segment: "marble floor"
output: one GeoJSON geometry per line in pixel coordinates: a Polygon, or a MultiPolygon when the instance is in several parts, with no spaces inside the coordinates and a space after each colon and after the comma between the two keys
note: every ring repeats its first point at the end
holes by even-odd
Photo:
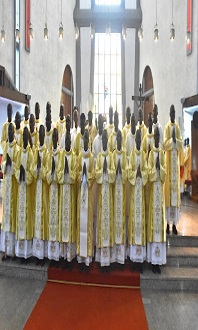
{"type": "MultiPolygon", "coordinates": [[[[179,291],[170,291],[142,289],[142,296],[148,323],[149,330],[198,330],[198,293],[179,291]]],[[[8,278],[4,276],[0,276],[0,330],[21,330],[24,326],[42,291],[46,283],[45,281],[16,278],[8,278]]],[[[177,228],[178,228],[178,235],[191,236],[198,236],[198,204],[195,203],[189,200],[185,195],[182,199],[181,212],[181,218],[177,228]]],[[[0,221],[2,212],[1,207],[1,198],[0,201],[0,221]]],[[[72,326],[67,325],[67,329],[72,329],[72,326]]],[[[111,326],[108,328],[111,330],[111,326]]]]}

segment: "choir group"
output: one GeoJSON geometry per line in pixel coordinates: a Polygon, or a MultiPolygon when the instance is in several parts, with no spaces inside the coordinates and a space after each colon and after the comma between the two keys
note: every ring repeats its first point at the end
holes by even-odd
{"type": "Polygon", "coordinates": [[[128,257],[132,270],[137,266],[142,273],[144,260],[150,263],[154,273],[161,273],[160,266],[166,263],[166,233],[170,233],[170,223],[173,223],[172,232],[177,235],[176,225],[179,219],[180,195],[180,153],[183,147],[180,130],[175,120],[175,110],[173,104],[170,108],[170,120],[163,131],[158,119],[158,109],[156,104],[148,117],[148,128],[144,125],[142,109],[138,110],[138,123],[128,107],[126,111],[126,123],[122,130],[119,129],[118,113],[110,106],[108,124],[104,126],[104,116],[99,115],[96,127],[93,123],[92,111],[89,111],[87,121],[84,113],[80,113],[80,125],[78,125],[79,115],[77,106],[73,112],[74,125],[71,129],[71,119],[68,114],[65,119],[63,105],[60,106],[59,120],[53,125],[51,118],[51,105],[47,101],[45,124],[41,124],[39,103],[35,104],[35,114],[29,114],[29,107],[25,106],[23,122],[19,111],[12,122],[12,107],[9,103],[7,109],[8,119],[3,125],[1,142],[3,151],[2,169],[4,177],[3,182],[2,202],[3,208],[0,250],[4,252],[4,258],[17,256],[23,261],[33,256],[38,263],[44,263],[45,257],[58,263],[62,259],[64,267],[72,268],[72,261],[76,258],[82,269],[87,270],[92,260],[98,262],[102,271],[108,271],[112,265],[124,265],[128,257]]]}

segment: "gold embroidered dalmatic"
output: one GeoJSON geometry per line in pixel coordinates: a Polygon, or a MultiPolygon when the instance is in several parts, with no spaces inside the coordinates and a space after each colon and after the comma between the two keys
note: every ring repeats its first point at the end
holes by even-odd
{"type": "MultiPolygon", "coordinates": [[[[2,149],[3,151],[5,147],[8,140],[8,127],[10,123],[10,122],[6,121],[3,125],[2,130],[1,143],[2,149]]],[[[12,125],[13,124],[15,130],[15,125],[13,121],[11,121],[12,125]]]]}
{"type": "Polygon", "coordinates": [[[125,225],[126,227],[126,192],[127,170],[127,163],[126,152],[124,151],[119,151],[116,149],[113,154],[114,165],[115,169],[116,170],[118,163],[119,159],[120,160],[121,170],[122,173],[117,175],[115,180],[114,187],[114,238],[115,244],[120,244],[124,245],[125,244],[126,234],[126,230],[125,225]]]}
{"type": "Polygon", "coordinates": [[[165,215],[164,190],[164,184],[166,176],[165,162],[165,158],[164,153],[162,149],[153,147],[149,155],[148,166],[149,179],[150,183],[149,204],[149,214],[147,226],[147,241],[151,243],[152,242],[157,242],[157,243],[166,241],[165,219],[165,215]],[[156,159],[159,154],[160,171],[156,169],[156,159]]]}
{"type": "Polygon", "coordinates": [[[16,165],[19,148],[15,140],[11,143],[7,142],[5,145],[2,162],[2,171],[4,175],[3,183],[2,200],[3,198],[2,204],[3,208],[2,219],[2,229],[6,232],[10,232],[15,233],[16,227],[16,214],[17,204],[18,184],[15,177],[15,175],[16,165]],[[8,153],[12,161],[12,167],[7,167],[6,172],[5,174],[5,166],[7,158],[7,153],[8,153]]]}
{"type": "Polygon", "coordinates": [[[143,150],[138,151],[135,147],[131,154],[129,162],[128,175],[128,179],[131,185],[130,209],[129,213],[128,234],[128,241],[129,245],[146,245],[145,219],[145,201],[144,186],[146,185],[148,178],[148,174],[146,156],[143,150]],[[137,171],[139,164],[142,178],[136,177],[137,171]]]}
{"type": "Polygon", "coordinates": [[[52,149],[52,137],[53,129],[52,129],[49,131],[46,130],[45,140],[45,144],[47,148],[48,151],[50,152],[52,149]]]}
{"type": "Polygon", "coordinates": [[[15,175],[17,180],[19,184],[18,189],[17,213],[16,222],[16,236],[17,240],[28,240],[32,239],[33,235],[33,217],[34,209],[32,192],[32,188],[31,184],[33,179],[32,173],[33,159],[33,154],[31,149],[28,144],[27,149],[21,148],[18,154],[15,175]],[[19,177],[20,179],[20,165],[23,165],[25,172],[25,182],[20,182],[19,177]]]}
{"type": "Polygon", "coordinates": [[[66,127],[65,121],[66,121],[65,117],[61,120],[62,119],[57,120],[56,125],[56,127],[58,131],[58,142],[60,146],[60,142],[63,134],[65,133],[66,127]]]}
{"type": "Polygon", "coordinates": [[[112,154],[109,150],[105,152],[103,151],[98,154],[96,165],[96,181],[98,185],[98,213],[97,236],[97,248],[109,247],[113,247],[114,243],[114,230],[113,217],[114,211],[113,213],[114,208],[113,197],[113,184],[115,180],[116,170],[115,172],[115,167],[112,154]],[[105,175],[103,172],[103,168],[105,157],[107,161],[107,172],[105,175]]]}
{"type": "Polygon", "coordinates": [[[47,240],[47,225],[49,213],[48,202],[50,201],[48,200],[49,188],[46,179],[46,171],[48,151],[45,145],[41,146],[43,147],[38,147],[34,155],[34,160],[33,175],[35,182],[35,200],[34,227],[34,238],[37,238],[43,240],[47,240]],[[38,152],[41,159],[41,167],[38,173],[37,164],[38,152]]]}
{"type": "Polygon", "coordinates": [[[46,178],[49,186],[49,208],[48,229],[48,238],[47,236],[48,241],[52,241],[53,242],[58,241],[59,237],[59,194],[58,173],[58,166],[60,159],[60,149],[58,148],[55,150],[51,150],[48,155],[47,162],[46,178]],[[51,174],[52,164],[52,157],[54,157],[55,165],[55,170],[53,175],[51,174]]]}
{"type": "Polygon", "coordinates": [[[182,141],[181,136],[180,129],[177,123],[173,123],[169,122],[166,126],[164,132],[164,144],[166,164],[166,170],[167,174],[165,182],[165,206],[168,207],[172,206],[179,207],[180,205],[180,170],[179,153],[182,148],[182,141]],[[172,136],[172,132],[173,128],[175,129],[176,143],[173,142],[172,136]]]}
{"type": "Polygon", "coordinates": [[[91,257],[93,250],[93,218],[92,195],[92,188],[94,180],[95,175],[94,170],[94,161],[92,153],[88,150],[86,153],[83,149],[78,158],[77,173],[78,188],[77,193],[78,191],[77,210],[77,233],[76,237],[77,249],[77,254],[83,257],[91,257]],[[82,192],[83,186],[83,179],[82,175],[84,162],[86,163],[87,174],[88,196],[88,203],[87,214],[83,214],[88,218],[84,219],[81,219],[81,213],[82,209],[81,204],[83,205],[87,202],[83,200],[83,190],[82,192]],[[84,220],[85,223],[86,221],[87,231],[85,234],[86,236],[86,244],[87,246],[86,255],[82,255],[80,254],[82,246],[81,241],[81,221],[84,220]]]}
{"type": "Polygon", "coordinates": [[[65,149],[61,152],[60,159],[58,166],[58,172],[57,176],[60,187],[59,210],[59,242],[68,243],[72,243],[76,242],[76,204],[77,200],[76,195],[76,158],[75,154],[72,149],[68,153],[65,149]],[[64,174],[65,164],[65,156],[67,159],[69,171],[69,174],[64,174]]]}
{"type": "Polygon", "coordinates": [[[113,152],[116,148],[117,142],[116,140],[117,136],[117,132],[113,131],[113,132],[110,136],[108,140],[108,147],[109,151],[113,152]]]}
{"type": "Polygon", "coordinates": [[[122,141],[123,149],[126,150],[126,143],[127,135],[131,130],[131,123],[128,124],[126,123],[122,130],[122,135],[123,139],[122,141]]]}
{"type": "Polygon", "coordinates": [[[89,139],[91,151],[92,153],[92,148],[93,142],[97,134],[97,130],[95,125],[92,124],[90,127],[89,123],[85,128],[88,130],[89,134],[89,139]]]}

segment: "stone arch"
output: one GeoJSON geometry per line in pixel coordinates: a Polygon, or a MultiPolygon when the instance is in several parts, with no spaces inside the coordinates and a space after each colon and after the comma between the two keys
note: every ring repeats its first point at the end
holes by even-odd
{"type": "Polygon", "coordinates": [[[72,110],[74,105],[74,101],[73,82],[73,77],[71,67],[68,65],[66,65],[63,76],[62,83],[62,90],[61,99],[61,103],[64,104],[65,110],[65,117],[68,113],[71,117],[72,115],[72,110]]]}
{"type": "Polygon", "coordinates": [[[144,121],[147,127],[148,127],[148,116],[149,112],[152,112],[154,104],[154,93],[153,78],[151,70],[149,66],[146,66],[145,70],[144,71],[142,83],[143,92],[143,96],[144,96],[149,99],[147,100],[145,100],[144,105],[144,121]]]}

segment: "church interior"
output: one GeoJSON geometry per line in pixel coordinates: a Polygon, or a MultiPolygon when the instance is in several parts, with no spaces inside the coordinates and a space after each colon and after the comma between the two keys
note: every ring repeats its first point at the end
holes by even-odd
{"type": "Polygon", "coordinates": [[[0,0],[0,233],[0,329],[120,329],[161,329],[197,329],[198,317],[198,150],[197,146],[198,132],[198,2],[194,0],[35,0],[0,0]],[[31,151],[32,180],[24,192],[21,188],[17,188],[16,204],[9,195],[12,179],[7,183],[6,178],[15,172],[15,184],[28,181],[27,160],[19,161],[26,142],[31,151]],[[125,218],[121,228],[125,244],[115,236],[117,258],[113,259],[113,247],[108,249],[103,230],[108,208],[109,227],[104,227],[112,239],[111,227],[119,223],[117,212],[125,218]],[[67,229],[73,232],[65,235],[63,228],[64,211],[67,217],[75,218],[76,229],[67,229]],[[36,219],[32,227],[35,234],[29,235],[29,223],[25,225],[22,219],[28,211],[36,219]],[[68,179],[74,158],[76,167],[82,170],[73,179],[68,179]],[[44,181],[44,161],[41,155],[42,137],[46,145],[46,172],[44,181]],[[16,236],[6,218],[6,214],[11,219],[15,216],[16,236]],[[138,211],[144,221],[138,237],[135,230],[140,217],[138,211]],[[152,159],[156,149],[159,155],[154,159],[156,176],[152,179],[152,159]],[[134,306],[139,299],[143,314],[139,314],[140,306],[130,319],[134,306]],[[110,163],[115,160],[114,179],[110,178],[110,163]],[[81,218],[91,215],[94,223],[92,227],[81,218]],[[163,216],[158,231],[153,229],[156,225],[160,211],[163,216]],[[10,150],[15,140],[17,147],[15,165],[14,156],[10,150]],[[134,154],[136,150],[144,150],[144,161],[134,154]],[[49,224],[49,234],[44,224],[38,222],[46,217],[49,224]],[[143,166],[148,166],[147,178],[144,183],[143,166]],[[120,156],[122,150],[127,167],[126,172],[120,156]],[[72,187],[67,198],[63,186],[72,187]],[[119,195],[116,189],[125,186],[125,192],[119,195]],[[69,234],[78,237],[67,244],[69,234]],[[20,252],[21,240],[25,242],[24,253],[20,252]],[[106,291],[98,306],[100,291],[106,291]],[[20,135],[17,135],[17,120],[19,116],[20,135]],[[9,251],[14,236],[14,253],[9,251]],[[56,171],[58,185],[52,183],[56,171]],[[31,199],[24,205],[24,201],[30,192],[31,199]],[[134,291],[141,293],[138,298],[132,297],[134,291]],[[42,244],[43,254],[39,255],[38,248],[42,244]],[[43,209],[39,211],[38,203],[44,203],[43,209]],[[139,236],[142,242],[145,233],[148,241],[140,243],[139,236]],[[121,148],[117,132],[121,132],[121,148]],[[52,151],[60,148],[60,156],[52,151]],[[161,183],[154,189],[154,180],[161,183]],[[141,131],[139,147],[137,133],[141,131]],[[61,225],[54,224],[56,216],[61,225]],[[90,148],[91,160],[86,156],[90,148]],[[90,298],[90,312],[86,310],[90,298]],[[162,259],[158,259],[157,252],[163,255],[162,259]],[[133,166],[136,178],[133,184],[133,166]],[[43,190],[37,190],[38,181],[43,190]],[[134,256],[135,246],[139,259],[134,256]],[[145,133],[140,129],[145,123],[145,133]],[[70,257],[75,266],[70,267],[70,257]],[[95,302],[97,311],[91,309],[95,302]],[[102,166],[101,159],[104,155],[105,160],[102,166]],[[33,132],[30,124],[33,117],[33,132]],[[124,175],[128,178],[123,185],[124,175]],[[94,126],[94,133],[88,128],[94,126]],[[107,176],[110,184],[106,186],[107,176]],[[154,113],[157,108],[157,120],[154,113]]]}

